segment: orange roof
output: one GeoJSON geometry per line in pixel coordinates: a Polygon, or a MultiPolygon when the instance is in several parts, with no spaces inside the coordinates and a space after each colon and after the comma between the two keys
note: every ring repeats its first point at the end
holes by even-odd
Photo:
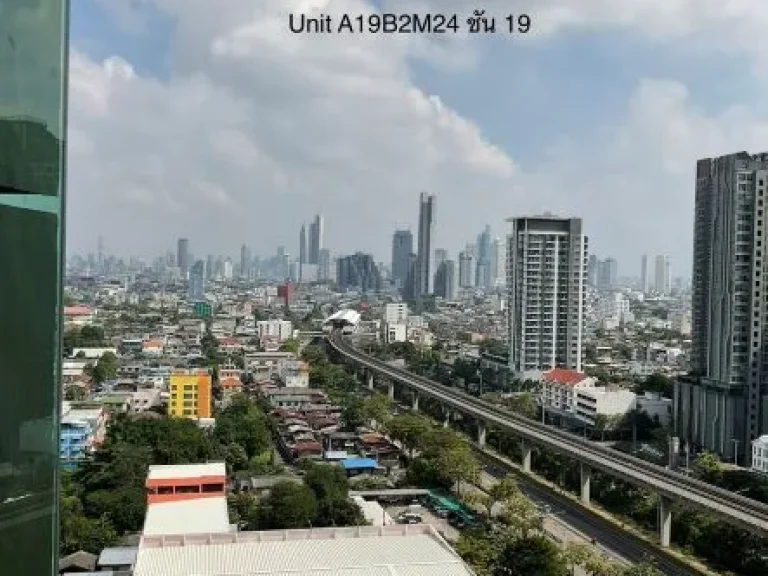
{"type": "Polygon", "coordinates": [[[587,377],[586,374],[571,369],[555,368],[545,373],[543,376],[545,380],[562,385],[573,386],[583,381],[587,377]]]}
{"type": "Polygon", "coordinates": [[[154,340],[148,340],[143,343],[143,347],[146,348],[160,348],[164,347],[164,345],[162,341],[154,340]]]}
{"type": "Polygon", "coordinates": [[[77,305],[73,306],[68,306],[64,307],[64,316],[85,316],[93,314],[88,307],[77,305]]]}
{"type": "Polygon", "coordinates": [[[224,388],[234,388],[242,385],[241,379],[233,377],[223,378],[220,385],[224,388]]]}

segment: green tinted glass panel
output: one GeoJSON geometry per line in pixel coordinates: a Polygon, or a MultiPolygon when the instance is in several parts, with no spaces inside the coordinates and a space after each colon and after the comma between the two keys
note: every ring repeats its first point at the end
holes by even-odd
{"type": "Polygon", "coordinates": [[[64,153],[68,7],[67,0],[0,0],[0,304],[0,508],[0,573],[12,575],[52,576],[58,569],[58,430],[60,363],[60,316],[64,197],[64,153]]]}

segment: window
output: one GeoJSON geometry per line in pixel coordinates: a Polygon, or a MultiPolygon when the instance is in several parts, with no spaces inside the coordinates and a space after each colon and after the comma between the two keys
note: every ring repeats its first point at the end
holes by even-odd
{"type": "Polygon", "coordinates": [[[65,185],[61,163],[66,112],[63,99],[64,75],[60,63],[67,60],[66,36],[68,1],[58,2],[3,2],[0,31],[4,46],[0,51],[0,238],[0,293],[5,301],[13,303],[2,314],[0,337],[0,365],[6,368],[0,383],[0,466],[13,466],[13,483],[0,477],[0,507],[3,511],[0,527],[0,556],[3,574],[56,574],[59,553],[57,541],[58,507],[57,493],[59,448],[56,430],[60,395],[53,375],[59,372],[61,352],[53,337],[59,331],[58,309],[61,296],[62,229],[61,220],[65,185]],[[17,504],[2,506],[6,498],[21,498],[17,504]],[[23,394],[16,393],[17,383],[24,380],[23,394]],[[34,443],[34,458],[30,451],[30,438],[34,443]]]}

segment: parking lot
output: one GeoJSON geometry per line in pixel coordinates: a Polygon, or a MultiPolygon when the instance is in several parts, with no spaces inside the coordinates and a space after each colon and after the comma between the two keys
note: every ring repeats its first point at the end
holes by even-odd
{"type": "Polygon", "coordinates": [[[424,518],[422,523],[431,525],[443,535],[447,540],[456,540],[459,536],[459,531],[448,523],[447,519],[441,518],[437,516],[430,510],[424,506],[393,505],[395,506],[385,505],[384,508],[393,521],[397,522],[399,514],[404,511],[415,512],[424,518]]]}

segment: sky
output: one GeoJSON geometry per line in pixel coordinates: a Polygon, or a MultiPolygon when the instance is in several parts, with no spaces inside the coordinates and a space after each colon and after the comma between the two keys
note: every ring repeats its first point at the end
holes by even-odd
{"type": "Polygon", "coordinates": [[[479,3],[453,0],[72,0],[69,118],[68,252],[94,253],[100,234],[109,253],[151,257],[174,247],[178,237],[188,237],[193,254],[237,255],[243,242],[257,255],[273,255],[279,245],[297,255],[300,225],[320,212],[325,217],[325,244],[336,256],[363,250],[388,263],[395,227],[417,228],[419,192],[437,195],[434,247],[446,248],[452,258],[489,223],[495,236],[505,236],[509,217],[548,213],[582,218],[592,254],[618,259],[620,276],[639,275],[641,254],[671,256],[673,275],[690,276],[695,159],[741,151],[768,152],[768,1],[750,0],[486,0],[482,7],[496,19],[496,34],[468,34],[467,20],[479,3]],[[344,16],[414,13],[454,15],[461,30],[444,34],[292,33],[288,15],[329,15],[336,27],[344,16]],[[506,15],[528,14],[531,32],[508,34],[506,15]]]}

